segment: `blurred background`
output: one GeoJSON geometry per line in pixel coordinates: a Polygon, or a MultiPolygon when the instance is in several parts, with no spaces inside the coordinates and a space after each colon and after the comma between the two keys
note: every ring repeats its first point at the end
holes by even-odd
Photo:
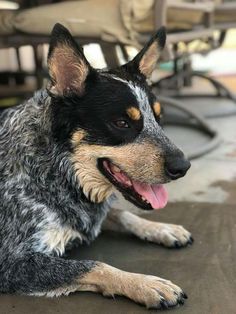
{"type": "MultiPolygon", "coordinates": [[[[192,232],[195,237],[195,245],[189,250],[174,253],[149,244],[145,248],[137,239],[121,237],[106,232],[91,249],[83,248],[80,252],[81,256],[103,260],[131,271],[155,273],[157,268],[164,277],[168,276],[185,286],[191,297],[187,306],[175,311],[183,313],[236,313],[236,303],[235,299],[236,287],[234,280],[236,276],[235,262],[236,254],[236,170],[236,1],[232,0],[175,0],[114,0],[38,1],[34,0],[0,1],[0,110],[19,104],[32,95],[34,91],[47,85],[47,53],[51,30],[56,22],[60,22],[70,30],[75,38],[84,48],[85,54],[93,66],[99,68],[119,66],[132,58],[158,28],[164,25],[168,34],[166,47],[149,83],[164,108],[164,129],[176,144],[180,146],[192,161],[192,167],[186,177],[168,185],[170,204],[167,208],[159,213],[152,214],[152,219],[182,224],[192,232]]],[[[53,310],[49,313],[76,313],[75,308],[80,309],[80,313],[145,313],[145,309],[131,305],[125,299],[119,305],[119,310],[111,303],[96,296],[78,296],[83,305],[74,298],[70,301],[35,301],[37,305],[28,299],[19,297],[10,300],[6,295],[0,297],[4,303],[7,313],[41,313],[49,307],[53,310]]],[[[119,196],[116,205],[123,209],[137,210],[119,196]]]]}

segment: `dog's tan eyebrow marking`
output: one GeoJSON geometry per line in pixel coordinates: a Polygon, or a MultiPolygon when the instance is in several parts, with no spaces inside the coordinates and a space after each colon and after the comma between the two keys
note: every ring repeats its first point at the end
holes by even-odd
{"type": "Polygon", "coordinates": [[[141,117],[141,113],[139,109],[135,107],[131,107],[126,110],[126,111],[129,117],[133,120],[139,120],[141,117]]]}
{"type": "Polygon", "coordinates": [[[84,130],[80,129],[80,130],[75,131],[72,136],[72,144],[75,146],[77,146],[82,140],[86,135],[86,132],[84,130]]]}
{"type": "Polygon", "coordinates": [[[156,116],[159,116],[161,112],[161,106],[159,102],[155,102],[153,105],[153,109],[155,113],[156,116]]]}

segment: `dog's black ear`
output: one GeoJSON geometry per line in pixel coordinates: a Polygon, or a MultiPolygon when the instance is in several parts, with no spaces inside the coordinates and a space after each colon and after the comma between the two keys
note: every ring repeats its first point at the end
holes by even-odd
{"type": "Polygon", "coordinates": [[[138,71],[142,74],[147,78],[151,75],[154,69],[163,49],[165,45],[166,39],[166,32],[165,27],[161,27],[156,33],[149,41],[140,52],[136,55],[134,59],[127,64],[127,69],[130,69],[134,71],[138,71]]]}
{"type": "Polygon", "coordinates": [[[64,95],[70,92],[74,92],[79,95],[83,94],[86,79],[88,75],[91,68],[89,63],[84,56],[82,48],[78,46],[70,33],[65,27],[58,23],[56,23],[52,31],[50,43],[48,57],[48,65],[49,73],[51,80],[49,88],[48,88],[51,93],[57,95],[64,95]]]}

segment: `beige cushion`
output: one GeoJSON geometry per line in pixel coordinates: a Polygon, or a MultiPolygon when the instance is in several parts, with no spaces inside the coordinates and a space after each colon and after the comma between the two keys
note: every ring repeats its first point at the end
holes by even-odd
{"type": "Polygon", "coordinates": [[[14,10],[0,10],[0,36],[9,35],[10,35],[15,33],[14,24],[14,18],[16,14],[16,11],[14,10]]]}
{"type": "MultiPolygon", "coordinates": [[[[121,10],[123,21],[125,25],[130,31],[139,32],[154,32],[154,4],[155,0],[135,0],[129,1],[125,0],[121,0],[121,10]]],[[[202,21],[204,15],[202,12],[198,11],[185,10],[177,8],[171,8],[171,7],[167,9],[167,24],[166,26],[168,30],[189,29],[198,24],[202,21]]],[[[192,2],[187,0],[181,2],[192,2]]],[[[181,0],[175,0],[180,1],[181,0]]]]}
{"type": "Polygon", "coordinates": [[[147,31],[153,30],[154,21],[153,18],[154,18],[153,13],[154,1],[156,0],[144,0],[146,1],[140,0],[120,0],[120,9],[123,22],[126,28],[131,32],[136,31],[134,32],[139,32],[140,30],[144,32],[147,31]]]}
{"type": "Polygon", "coordinates": [[[120,15],[119,6],[119,0],[82,0],[78,1],[68,1],[61,3],[46,5],[31,9],[24,10],[18,14],[15,20],[15,26],[17,30],[29,34],[34,34],[49,35],[55,23],[60,22],[70,30],[74,36],[88,37],[92,37],[97,39],[101,39],[113,42],[117,41],[127,43],[131,42],[130,41],[128,33],[124,26],[120,15]]]}
{"type": "Polygon", "coordinates": [[[236,2],[234,1],[227,1],[221,5],[217,6],[215,12],[215,22],[217,23],[221,23],[234,22],[236,25],[236,2]]]}

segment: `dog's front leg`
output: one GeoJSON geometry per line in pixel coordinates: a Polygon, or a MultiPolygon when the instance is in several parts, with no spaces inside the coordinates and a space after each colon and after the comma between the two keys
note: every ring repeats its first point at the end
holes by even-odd
{"type": "Polygon", "coordinates": [[[105,296],[121,295],[127,297],[136,302],[144,305],[148,308],[155,308],[162,309],[175,306],[179,304],[183,304],[187,296],[181,289],[170,281],[154,276],[134,273],[126,272],[111,266],[100,262],[94,269],[84,276],[81,280],[80,290],[91,291],[91,287],[96,287],[93,291],[101,292],[105,296]]]}
{"type": "Polygon", "coordinates": [[[99,292],[106,296],[121,295],[127,297],[136,302],[144,305],[150,308],[168,308],[179,304],[183,304],[186,297],[182,289],[175,285],[171,282],[158,277],[126,272],[101,262],[82,260],[78,261],[74,260],[68,260],[39,253],[32,253],[18,257],[15,261],[11,261],[10,266],[0,275],[2,292],[15,292],[39,296],[43,295],[51,297],[56,296],[66,295],[76,291],[86,291],[99,292]]]}
{"type": "Polygon", "coordinates": [[[117,209],[110,209],[108,216],[108,221],[114,226],[113,229],[120,229],[128,232],[133,234],[143,240],[149,241],[163,245],[167,247],[180,247],[185,246],[193,243],[193,239],[190,233],[180,225],[169,224],[150,221],[140,217],[130,212],[117,209]]]}

